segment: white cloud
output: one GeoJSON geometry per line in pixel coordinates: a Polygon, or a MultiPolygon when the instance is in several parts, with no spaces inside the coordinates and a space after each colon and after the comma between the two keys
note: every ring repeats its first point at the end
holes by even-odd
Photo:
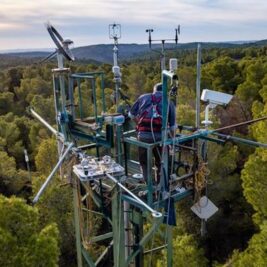
{"type": "Polygon", "coordinates": [[[172,32],[177,25],[181,23],[183,36],[185,41],[192,41],[205,28],[206,39],[219,39],[217,38],[232,39],[225,37],[233,35],[232,30],[236,29],[236,39],[243,35],[242,31],[247,32],[246,28],[251,30],[251,25],[255,26],[255,31],[251,31],[251,37],[247,36],[248,39],[255,39],[256,33],[259,38],[264,38],[264,33],[263,28],[255,25],[263,25],[267,26],[267,19],[266,15],[267,7],[267,1],[259,0],[188,0],[87,0],[38,0],[34,1],[24,0],[1,0],[0,5],[0,32],[1,36],[0,43],[0,49],[2,49],[3,40],[7,31],[18,37],[23,34],[32,38],[39,37],[45,38],[43,23],[49,20],[54,24],[62,29],[70,35],[79,36],[83,42],[90,41],[88,36],[96,42],[103,42],[107,34],[107,25],[114,22],[121,23],[123,28],[127,31],[128,38],[125,42],[135,41],[140,42],[145,42],[143,31],[148,27],[152,27],[158,29],[155,34],[162,32],[166,35],[172,32]],[[137,31],[139,31],[141,37],[137,41],[137,31]],[[220,32],[216,31],[216,27],[220,32]],[[94,34],[94,38],[90,37],[94,34]]]}

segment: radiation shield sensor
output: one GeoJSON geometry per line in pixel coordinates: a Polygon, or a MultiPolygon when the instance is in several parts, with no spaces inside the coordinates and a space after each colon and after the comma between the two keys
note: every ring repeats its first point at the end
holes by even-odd
{"type": "Polygon", "coordinates": [[[201,219],[206,220],[210,218],[212,216],[218,211],[218,207],[215,206],[214,203],[205,196],[202,196],[199,201],[194,204],[191,208],[192,211],[201,219]]]}

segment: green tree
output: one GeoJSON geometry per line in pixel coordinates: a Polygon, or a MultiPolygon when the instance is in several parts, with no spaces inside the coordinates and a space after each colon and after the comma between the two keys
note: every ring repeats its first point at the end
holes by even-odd
{"type": "Polygon", "coordinates": [[[242,252],[234,251],[232,258],[223,266],[228,267],[244,267],[242,266],[251,267],[265,267],[267,262],[267,221],[264,221],[260,228],[260,233],[258,233],[253,236],[249,242],[248,248],[244,251],[242,252]]]}
{"type": "MultiPolygon", "coordinates": [[[[207,266],[207,261],[205,257],[204,256],[204,250],[198,247],[198,245],[195,239],[192,235],[185,234],[181,236],[177,236],[173,241],[173,255],[172,259],[174,267],[203,267],[207,266]]],[[[164,251],[163,256],[165,257],[161,260],[158,260],[157,265],[157,267],[166,266],[167,266],[166,254],[164,251]]]]}
{"type": "Polygon", "coordinates": [[[38,148],[38,150],[37,154],[35,158],[35,163],[38,171],[44,175],[48,175],[52,170],[56,164],[58,156],[57,146],[56,144],[56,140],[52,138],[48,139],[46,139],[42,141],[42,142],[38,148]]]}
{"type": "Polygon", "coordinates": [[[58,244],[58,231],[55,224],[51,224],[46,226],[42,229],[39,228],[39,221],[38,210],[26,204],[24,200],[16,198],[17,197],[6,198],[0,195],[0,254],[1,252],[0,261],[0,266],[15,267],[13,266],[22,267],[44,267],[48,266],[50,267],[57,266],[59,253],[58,244]]]}
{"type": "Polygon", "coordinates": [[[209,81],[211,85],[213,90],[221,91],[233,94],[235,91],[239,82],[241,81],[239,72],[238,65],[234,60],[227,56],[223,57],[219,57],[217,60],[215,60],[203,68],[203,74],[207,75],[203,75],[205,82],[209,81]]]}
{"type": "Polygon", "coordinates": [[[10,92],[2,92],[4,93],[0,93],[0,115],[3,115],[11,111],[12,111],[13,101],[14,101],[13,97],[14,99],[14,94],[10,92]]]}
{"type": "MultiPolygon", "coordinates": [[[[62,180],[56,173],[55,175],[50,183],[37,203],[38,208],[42,219],[41,225],[43,226],[47,224],[57,223],[59,231],[61,256],[60,259],[60,265],[65,266],[75,266],[76,257],[74,228],[73,219],[73,203],[72,188],[66,180],[62,180]]],[[[56,141],[52,139],[43,140],[38,148],[38,151],[36,157],[36,165],[39,175],[33,179],[33,193],[36,194],[57,162],[58,155],[56,141]]],[[[65,172],[71,172],[71,169],[69,169],[65,172]]],[[[73,168],[70,166],[66,168],[73,168]]]]}
{"type": "Polygon", "coordinates": [[[20,138],[20,130],[19,128],[14,121],[14,117],[12,113],[0,117],[0,137],[2,148],[11,156],[12,156],[18,160],[21,160],[23,157],[23,152],[22,141],[20,138]]]}

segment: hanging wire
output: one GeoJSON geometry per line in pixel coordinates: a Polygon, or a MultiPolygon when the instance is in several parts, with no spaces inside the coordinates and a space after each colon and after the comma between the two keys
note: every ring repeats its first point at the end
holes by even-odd
{"type": "MultiPolygon", "coordinates": [[[[206,197],[208,192],[207,190],[207,186],[208,182],[207,177],[210,173],[210,171],[207,166],[208,164],[207,162],[201,161],[200,160],[198,167],[198,168],[195,173],[195,193],[196,191],[195,197],[195,201],[199,203],[199,207],[202,208],[207,207],[205,206],[209,203],[204,203],[206,204],[200,206],[200,202],[201,194],[202,190],[205,188],[206,193],[206,197]]],[[[208,202],[208,200],[206,201],[208,202]]]]}

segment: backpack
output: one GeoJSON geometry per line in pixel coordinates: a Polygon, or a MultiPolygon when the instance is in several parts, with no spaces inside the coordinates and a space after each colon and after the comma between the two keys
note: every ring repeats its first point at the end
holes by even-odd
{"type": "Polygon", "coordinates": [[[160,110],[158,106],[162,99],[162,97],[157,97],[153,94],[151,94],[151,103],[142,113],[139,117],[137,126],[137,130],[140,132],[152,132],[150,131],[157,132],[161,132],[162,124],[162,115],[160,110]]]}

